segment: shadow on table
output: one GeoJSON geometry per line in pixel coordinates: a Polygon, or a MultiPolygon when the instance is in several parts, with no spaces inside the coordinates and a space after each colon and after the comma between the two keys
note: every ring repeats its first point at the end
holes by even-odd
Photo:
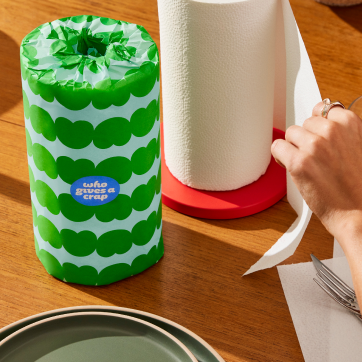
{"type": "MultiPolygon", "coordinates": [[[[172,301],[173,295],[181,300],[191,293],[196,298],[203,297],[205,293],[211,295],[217,292],[218,287],[224,288],[222,284],[231,280],[236,280],[241,283],[249,278],[241,278],[241,276],[260,256],[248,251],[195,231],[167,221],[163,221],[163,231],[165,247],[165,255],[158,263],[140,274],[106,286],[91,287],[74,284],[67,284],[75,288],[81,290],[111,304],[122,306],[132,305],[133,309],[137,303],[139,308],[146,307],[143,303],[147,302],[148,307],[152,306],[153,313],[158,309],[162,310],[166,305],[169,309],[169,303],[179,304],[176,300],[172,301]],[[181,283],[182,289],[178,288],[181,283]]],[[[206,307],[200,304],[200,308],[206,307]]]]}
{"type": "Polygon", "coordinates": [[[357,5],[348,7],[335,7],[331,6],[330,9],[339,17],[344,21],[352,26],[360,32],[362,32],[362,3],[361,5],[357,5]]]}
{"type": "Polygon", "coordinates": [[[277,354],[285,350],[290,352],[290,348],[300,354],[296,336],[291,337],[290,333],[293,328],[276,268],[262,271],[245,277],[240,277],[260,256],[247,250],[198,232],[164,220],[163,229],[165,248],[165,255],[158,263],[142,273],[108,286],[93,287],[69,284],[70,287],[94,297],[84,296],[82,303],[109,304],[146,311],[172,320],[190,329],[202,337],[216,349],[228,351],[228,355],[242,356],[244,361],[266,360],[265,345],[277,354]],[[273,333],[274,328],[280,323],[284,327],[277,333],[273,333]],[[253,352],[249,352],[252,345],[253,352]]]}
{"type": "MultiPolygon", "coordinates": [[[[138,308],[142,309],[144,306],[142,300],[152,305],[153,313],[165,304],[166,295],[172,292],[169,290],[171,278],[175,286],[182,284],[186,286],[195,285],[194,292],[202,290],[205,285],[196,286],[201,280],[197,276],[210,277],[209,283],[216,275],[222,275],[226,278],[231,277],[237,277],[238,282],[242,283],[250,278],[254,278],[255,274],[251,275],[246,278],[241,278],[242,274],[261,257],[261,256],[238,245],[214,238],[197,231],[163,220],[163,232],[165,247],[165,257],[157,264],[142,273],[107,286],[93,287],[71,284],[72,287],[87,293],[108,303],[126,307],[134,308],[138,298],[140,304],[138,308]],[[129,293],[138,292],[137,298],[129,293]]],[[[248,217],[230,220],[197,219],[207,224],[224,228],[226,233],[231,231],[226,230],[260,230],[266,233],[270,230],[285,233],[297,216],[287,201],[282,201],[260,213],[248,217]]],[[[269,249],[266,245],[265,251],[269,249]]]]}
{"type": "MultiPolygon", "coordinates": [[[[167,221],[163,221],[163,233],[165,248],[165,255],[158,263],[142,273],[107,286],[91,287],[74,284],[68,284],[73,287],[84,291],[112,304],[126,306],[127,300],[121,291],[130,290],[138,290],[140,300],[148,295],[155,300],[145,299],[152,304],[162,306],[165,292],[171,294],[173,290],[164,289],[165,283],[169,284],[171,278],[175,285],[182,284],[188,289],[192,289],[195,293],[205,288],[196,285],[200,282],[205,281],[211,282],[215,276],[236,277],[241,282],[241,275],[260,257],[249,251],[193,230],[167,221]]],[[[132,297],[129,301],[134,305],[135,301],[132,297]]]]}
{"type": "Polygon", "coordinates": [[[16,105],[22,99],[21,84],[21,80],[19,46],[12,38],[0,30],[0,78],[1,82],[0,93],[0,116],[7,111],[16,105]]]}
{"type": "Polygon", "coordinates": [[[31,205],[30,188],[29,183],[24,182],[6,175],[0,173],[0,194],[5,195],[13,199],[17,202],[26,205],[31,205]]]}
{"type": "Polygon", "coordinates": [[[297,217],[297,215],[285,198],[269,208],[263,211],[253,215],[236,219],[222,220],[202,219],[198,219],[207,224],[231,230],[239,231],[258,230],[273,230],[284,233],[291,225],[297,217]]]}

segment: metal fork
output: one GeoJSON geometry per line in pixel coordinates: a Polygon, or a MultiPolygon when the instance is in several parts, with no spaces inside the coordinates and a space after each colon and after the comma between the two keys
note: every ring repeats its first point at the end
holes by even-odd
{"type": "Polygon", "coordinates": [[[318,279],[314,278],[313,279],[329,296],[339,304],[345,308],[350,312],[362,322],[362,318],[356,295],[353,289],[344,282],[324,264],[316,257],[312,253],[311,255],[312,261],[317,271],[316,275],[318,279]]]}

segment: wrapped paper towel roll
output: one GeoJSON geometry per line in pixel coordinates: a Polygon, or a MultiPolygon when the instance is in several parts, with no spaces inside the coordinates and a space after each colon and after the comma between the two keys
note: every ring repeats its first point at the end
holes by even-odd
{"type": "Polygon", "coordinates": [[[118,20],[85,15],[65,18],[41,25],[25,37],[21,46],[21,60],[23,84],[24,108],[36,253],[48,272],[63,281],[92,285],[108,284],[141,272],[158,261],[163,254],[161,211],[161,182],[159,102],[159,68],[157,46],[143,27],[118,20]]]}
{"type": "MultiPolygon", "coordinates": [[[[273,123],[276,128],[285,130],[290,124],[302,124],[310,115],[314,105],[321,100],[311,65],[288,0],[158,0],[160,24],[165,156],[166,163],[172,174],[183,183],[194,188],[210,190],[233,190],[255,181],[265,172],[270,160],[270,151],[273,123]]],[[[311,212],[288,175],[288,200],[299,216],[291,227],[265,255],[247,273],[276,265],[294,252],[302,237],[311,216],[311,212]]]]}

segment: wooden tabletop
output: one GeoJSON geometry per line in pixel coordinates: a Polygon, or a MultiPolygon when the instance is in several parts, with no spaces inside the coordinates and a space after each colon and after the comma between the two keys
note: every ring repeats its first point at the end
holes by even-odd
{"type": "MultiPolygon", "coordinates": [[[[159,45],[157,6],[156,0],[87,1],[83,0],[1,0],[0,23],[0,328],[19,319],[41,312],[57,308],[92,304],[113,305],[144,310],[170,319],[187,327],[210,343],[227,362],[254,361],[304,361],[276,268],[266,270],[241,278],[242,274],[263,255],[288,228],[297,216],[285,199],[264,212],[241,219],[219,221],[191,218],[163,206],[163,228],[165,247],[165,255],[158,264],[138,275],[106,287],[91,287],[64,283],[48,275],[35,255],[33,237],[19,62],[19,46],[23,37],[40,24],[62,17],[81,14],[92,14],[119,19],[143,25],[159,45]]],[[[309,54],[322,95],[349,104],[362,93],[362,6],[347,8],[330,8],[310,0],[290,0],[309,54]]],[[[295,254],[284,262],[288,264],[308,261],[311,251],[322,259],[332,257],[333,239],[314,216],[295,254]]]]}

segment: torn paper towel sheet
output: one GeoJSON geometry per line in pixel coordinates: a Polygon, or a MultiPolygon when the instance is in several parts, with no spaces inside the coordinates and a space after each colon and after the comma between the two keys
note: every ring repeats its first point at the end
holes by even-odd
{"type": "MultiPolygon", "coordinates": [[[[335,302],[313,281],[316,271],[312,262],[298,264],[278,266],[278,271],[293,322],[303,354],[305,362],[338,362],[342,361],[357,362],[362,361],[362,324],[351,314],[335,302]]],[[[352,279],[349,267],[345,257],[341,257],[322,261],[348,284],[352,286],[352,279]]]]}
{"type": "MultiPolygon", "coordinates": [[[[272,140],[272,125],[283,130],[293,124],[301,125],[309,117],[315,104],[322,100],[306,50],[297,26],[288,0],[158,0],[160,25],[165,155],[166,163],[172,174],[183,183],[194,188],[219,191],[236,189],[257,180],[265,171],[270,161],[270,148],[272,140]]],[[[288,200],[299,216],[291,227],[278,241],[246,274],[273,266],[292,255],[303,235],[311,216],[311,212],[288,174],[287,185],[288,200]]]]}

